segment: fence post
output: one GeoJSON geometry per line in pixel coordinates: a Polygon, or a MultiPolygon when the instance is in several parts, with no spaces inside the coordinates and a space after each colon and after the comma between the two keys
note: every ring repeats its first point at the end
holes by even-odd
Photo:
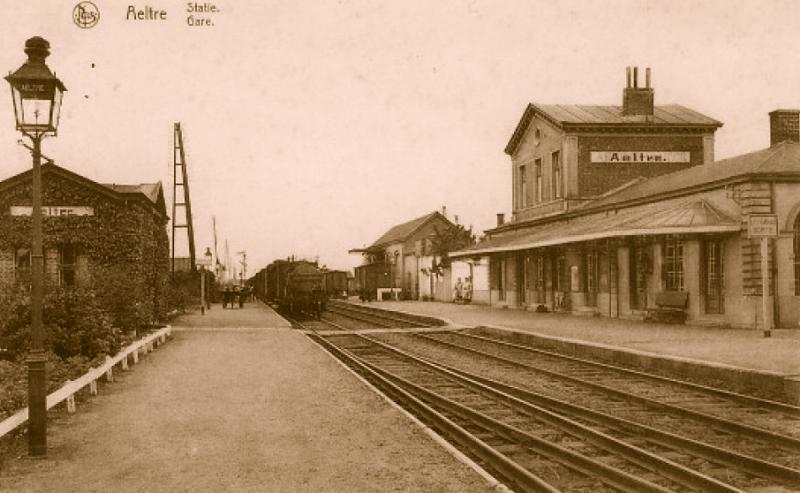
{"type": "MultiPolygon", "coordinates": [[[[113,374],[113,366],[110,366],[106,372],[106,374],[105,372],[107,382],[112,382],[114,381],[113,374]]],[[[110,360],[111,358],[107,356],[106,361],[110,360]]]]}
{"type": "Polygon", "coordinates": [[[66,400],[67,410],[68,413],[75,413],[76,411],[75,395],[73,394],[69,396],[68,396],[66,400]]]}
{"type": "Polygon", "coordinates": [[[133,361],[134,364],[138,364],[139,356],[139,348],[137,347],[132,351],[133,361]]]}
{"type": "Polygon", "coordinates": [[[128,357],[126,354],[121,360],[121,368],[124,372],[125,371],[129,369],[128,364],[128,357]]]}
{"type": "Polygon", "coordinates": [[[97,382],[96,380],[92,380],[89,384],[90,395],[98,395],[97,382]]]}

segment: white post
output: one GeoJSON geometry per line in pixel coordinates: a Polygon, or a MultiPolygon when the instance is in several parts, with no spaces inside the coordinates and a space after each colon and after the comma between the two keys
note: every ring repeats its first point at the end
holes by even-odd
{"type": "Polygon", "coordinates": [[[139,356],[139,349],[137,348],[132,351],[133,361],[134,364],[138,364],[139,356]]]}
{"type": "Polygon", "coordinates": [[[772,306],[769,302],[769,291],[770,291],[768,262],[769,240],[767,237],[761,237],[760,242],[761,266],[762,290],[762,314],[764,337],[770,337],[773,320],[772,306]]]}
{"type": "Polygon", "coordinates": [[[97,395],[98,393],[97,386],[97,382],[96,380],[92,380],[89,385],[90,393],[90,395],[97,395]]]}
{"type": "Polygon", "coordinates": [[[121,369],[125,371],[129,369],[128,366],[128,358],[126,354],[121,360],[121,369]]]}
{"type": "Polygon", "coordinates": [[[76,408],[75,397],[73,393],[72,395],[68,396],[66,400],[67,412],[70,413],[74,413],[76,412],[76,408]]]}

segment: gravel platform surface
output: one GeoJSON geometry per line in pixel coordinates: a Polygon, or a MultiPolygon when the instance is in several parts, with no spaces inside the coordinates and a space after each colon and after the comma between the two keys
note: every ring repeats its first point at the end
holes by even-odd
{"type": "Polygon", "coordinates": [[[479,492],[493,491],[476,473],[451,456],[394,408],[372,392],[302,334],[289,328],[259,328],[262,322],[276,319],[270,310],[252,303],[243,310],[220,310],[218,305],[199,323],[199,314],[177,321],[173,339],[143,359],[128,372],[117,372],[117,382],[101,387],[100,395],[78,405],[78,413],[50,420],[48,458],[39,460],[20,458],[0,463],[0,491],[29,492],[198,492],[284,492],[293,491],[332,492],[406,491],[479,492]],[[232,328],[215,330],[215,325],[232,328]]]}

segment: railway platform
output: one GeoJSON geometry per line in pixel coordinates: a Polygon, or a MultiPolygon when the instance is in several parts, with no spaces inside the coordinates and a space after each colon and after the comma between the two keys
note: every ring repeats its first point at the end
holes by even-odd
{"type": "Polygon", "coordinates": [[[364,383],[270,309],[258,303],[250,303],[240,310],[223,310],[216,304],[204,317],[194,313],[174,321],[173,339],[130,371],[121,373],[96,396],[81,404],[76,414],[60,415],[50,420],[48,457],[43,460],[26,459],[23,445],[19,453],[0,459],[0,491],[148,492],[389,491],[438,491],[483,492],[494,491],[484,479],[457,460],[392,405],[368,389],[364,383]]]}
{"type": "Polygon", "coordinates": [[[583,347],[589,351],[633,355],[642,359],[653,358],[691,365],[702,370],[706,368],[719,369],[735,378],[749,378],[754,386],[783,386],[790,399],[800,399],[800,329],[775,329],[770,338],[765,338],[761,330],[739,329],[654,323],[622,319],[592,318],[553,313],[540,313],[513,309],[493,308],[482,305],[467,305],[439,302],[401,301],[361,302],[351,297],[351,303],[420,315],[438,317],[453,325],[469,327],[480,326],[516,331],[583,347]]]}

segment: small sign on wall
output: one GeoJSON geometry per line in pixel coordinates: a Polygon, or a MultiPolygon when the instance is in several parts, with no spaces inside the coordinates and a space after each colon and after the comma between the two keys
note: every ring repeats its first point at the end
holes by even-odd
{"type": "MultiPolygon", "coordinates": [[[[46,217],[59,216],[94,216],[94,211],[92,207],[80,206],[42,206],[42,215],[46,217]]],[[[31,216],[33,208],[30,206],[10,206],[10,215],[15,216],[31,216]]]]}
{"type": "Polygon", "coordinates": [[[773,238],[778,236],[778,222],[776,214],[750,214],[748,217],[748,237],[753,238],[760,238],[764,237],[769,238],[773,238]]]}
{"type": "Polygon", "coordinates": [[[691,153],[687,151],[592,151],[590,154],[590,159],[592,163],[689,163],[691,153]]]}
{"type": "Polygon", "coordinates": [[[571,291],[576,292],[580,292],[580,282],[579,269],[577,265],[573,265],[570,267],[571,281],[571,291]]]}

